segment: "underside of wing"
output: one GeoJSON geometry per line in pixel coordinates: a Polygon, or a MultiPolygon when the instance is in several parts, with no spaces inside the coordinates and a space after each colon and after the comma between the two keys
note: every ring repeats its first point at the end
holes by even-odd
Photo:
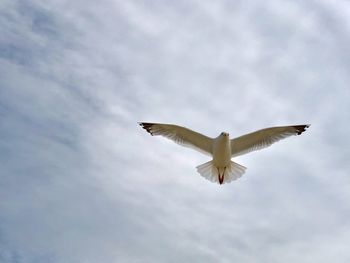
{"type": "Polygon", "coordinates": [[[232,157],[245,154],[246,153],[268,147],[269,146],[276,142],[293,135],[299,135],[303,133],[310,125],[296,125],[292,126],[288,126],[274,127],[264,129],[251,133],[242,136],[231,140],[231,153],[232,157]]]}
{"type": "Polygon", "coordinates": [[[158,135],[163,136],[171,140],[180,145],[192,148],[209,155],[213,154],[212,153],[212,145],[213,139],[197,132],[191,130],[184,127],[179,126],[171,124],[147,123],[142,122],[138,124],[153,136],[158,135]]]}

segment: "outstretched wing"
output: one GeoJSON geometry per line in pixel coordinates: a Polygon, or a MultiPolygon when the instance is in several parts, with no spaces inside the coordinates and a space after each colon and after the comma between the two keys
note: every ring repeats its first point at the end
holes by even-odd
{"type": "Polygon", "coordinates": [[[267,147],[278,141],[288,137],[292,135],[299,135],[303,133],[310,125],[296,125],[292,126],[273,127],[264,129],[251,133],[241,136],[231,140],[231,155],[232,157],[244,154],[253,151],[262,149],[267,147]]]}
{"type": "Polygon", "coordinates": [[[212,153],[212,149],[213,139],[184,127],[179,126],[170,124],[150,123],[144,123],[142,122],[138,124],[152,135],[161,135],[171,140],[180,145],[187,147],[193,148],[201,152],[211,155],[212,153]]]}

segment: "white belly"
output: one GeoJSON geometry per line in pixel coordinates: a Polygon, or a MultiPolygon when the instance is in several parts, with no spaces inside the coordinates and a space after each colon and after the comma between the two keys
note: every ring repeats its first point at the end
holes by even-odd
{"type": "Polygon", "coordinates": [[[219,140],[214,143],[213,148],[213,162],[216,167],[221,168],[227,167],[230,163],[231,159],[231,153],[230,140],[225,138],[223,140],[219,140]]]}

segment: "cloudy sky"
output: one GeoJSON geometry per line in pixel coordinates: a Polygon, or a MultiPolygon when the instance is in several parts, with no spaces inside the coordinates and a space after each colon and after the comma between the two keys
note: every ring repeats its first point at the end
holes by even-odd
{"type": "Polygon", "coordinates": [[[226,0],[132,1],[52,0],[48,1],[2,0],[0,4],[0,263],[201,262],[303,262],[350,262],[350,162],[350,141],[346,138],[350,132],[350,4],[346,1],[230,1],[226,0]],[[210,183],[197,174],[194,167],[209,160],[207,156],[177,145],[160,137],[151,137],[137,125],[138,121],[162,122],[183,125],[212,137],[225,130],[235,137],[261,128],[278,125],[312,123],[310,129],[301,136],[292,137],[264,150],[239,157],[234,160],[248,168],[245,175],[237,181],[223,186],[210,183]]]}

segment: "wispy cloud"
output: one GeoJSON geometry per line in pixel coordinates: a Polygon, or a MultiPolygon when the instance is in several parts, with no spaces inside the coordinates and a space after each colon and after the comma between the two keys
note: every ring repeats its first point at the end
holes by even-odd
{"type": "Polygon", "coordinates": [[[219,262],[297,262],[348,262],[350,256],[345,245],[349,243],[349,165],[346,158],[349,154],[349,141],[345,139],[350,131],[347,121],[349,113],[349,31],[348,6],[342,2],[279,2],[179,1],[108,1],[101,3],[90,1],[3,1],[0,5],[0,192],[0,262],[177,262],[182,261],[219,262]],[[207,161],[207,157],[157,137],[150,137],[136,125],[138,121],[154,121],[181,124],[213,137],[224,130],[235,136],[268,126],[309,122],[313,124],[306,134],[276,144],[270,149],[238,158],[249,170],[240,180],[223,187],[208,183],[196,173],[194,166],[207,161]]]}

